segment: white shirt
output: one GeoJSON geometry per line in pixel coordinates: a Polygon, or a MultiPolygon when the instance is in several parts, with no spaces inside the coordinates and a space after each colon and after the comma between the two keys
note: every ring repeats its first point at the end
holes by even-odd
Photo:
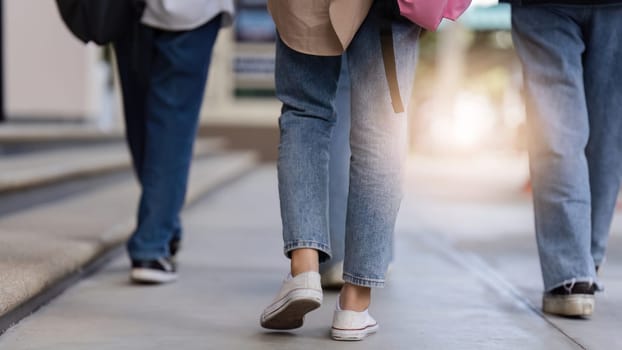
{"type": "Polygon", "coordinates": [[[222,12],[223,14],[223,26],[231,24],[234,11],[234,7],[233,0],[146,0],[146,7],[142,19],[142,23],[149,26],[165,30],[176,31],[189,30],[194,29],[206,23],[222,12]]]}

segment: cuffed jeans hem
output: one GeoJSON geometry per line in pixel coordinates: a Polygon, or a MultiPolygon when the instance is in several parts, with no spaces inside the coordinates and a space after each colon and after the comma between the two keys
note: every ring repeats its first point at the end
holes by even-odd
{"type": "Polygon", "coordinates": [[[330,247],[326,244],[314,241],[293,241],[285,243],[284,249],[284,253],[286,257],[291,259],[291,253],[293,250],[306,248],[313,249],[317,250],[319,254],[319,264],[329,260],[331,258],[332,254],[330,247]]]}
{"type": "Polygon", "coordinates": [[[547,293],[559,287],[563,286],[580,282],[583,282],[594,283],[597,291],[604,291],[604,286],[598,280],[593,277],[579,277],[566,280],[560,283],[558,283],[547,289],[546,290],[547,293]]]}
{"type": "Polygon", "coordinates": [[[364,287],[377,288],[384,288],[385,284],[385,280],[365,278],[361,277],[357,277],[347,273],[344,273],[343,276],[344,281],[351,284],[364,287]]]}

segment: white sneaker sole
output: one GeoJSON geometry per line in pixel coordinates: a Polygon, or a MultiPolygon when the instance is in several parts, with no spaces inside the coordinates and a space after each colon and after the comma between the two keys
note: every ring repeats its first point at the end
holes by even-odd
{"type": "Polygon", "coordinates": [[[580,294],[576,295],[560,296],[555,297],[549,296],[544,296],[543,301],[543,311],[546,313],[557,315],[572,317],[587,317],[592,315],[595,305],[595,299],[593,295],[585,294],[580,294]]]}
{"type": "Polygon", "coordinates": [[[314,289],[298,289],[290,292],[284,297],[271,305],[263,312],[260,323],[262,327],[267,329],[282,330],[296,329],[302,326],[304,321],[304,316],[308,313],[320,307],[323,299],[322,292],[314,289]]]}
{"type": "Polygon", "coordinates": [[[375,324],[362,329],[347,330],[345,329],[331,328],[331,335],[332,339],[340,341],[359,341],[376,332],[379,328],[379,324],[375,324]]]}
{"type": "Polygon", "coordinates": [[[151,269],[139,268],[133,268],[130,274],[130,278],[134,283],[156,284],[169,283],[175,281],[178,277],[176,273],[171,273],[159,271],[151,269]]]}

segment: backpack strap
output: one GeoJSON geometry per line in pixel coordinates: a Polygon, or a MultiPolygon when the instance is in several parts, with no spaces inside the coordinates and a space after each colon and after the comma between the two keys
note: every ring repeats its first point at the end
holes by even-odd
{"type": "Polygon", "coordinates": [[[388,83],[393,109],[395,113],[400,113],[404,112],[404,107],[401,96],[397,76],[397,72],[394,45],[392,20],[394,17],[394,12],[393,1],[385,1],[385,12],[382,17],[381,23],[380,34],[382,52],[386,78],[388,83]]]}

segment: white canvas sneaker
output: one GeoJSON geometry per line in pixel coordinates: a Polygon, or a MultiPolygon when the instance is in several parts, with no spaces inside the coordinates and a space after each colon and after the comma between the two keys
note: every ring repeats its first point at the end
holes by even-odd
{"type": "Polygon", "coordinates": [[[274,301],[263,311],[260,321],[261,326],[268,329],[285,330],[298,328],[303,325],[304,316],[309,312],[316,309],[321,305],[323,298],[319,273],[315,272],[308,272],[299,274],[295,277],[288,276],[283,283],[280,291],[274,301]]]}
{"type": "Polygon", "coordinates": [[[362,340],[369,335],[375,333],[380,327],[373,317],[369,314],[368,310],[361,312],[340,309],[338,300],[334,315],[333,322],[331,329],[331,336],[334,340],[345,341],[358,341],[362,340]]]}

